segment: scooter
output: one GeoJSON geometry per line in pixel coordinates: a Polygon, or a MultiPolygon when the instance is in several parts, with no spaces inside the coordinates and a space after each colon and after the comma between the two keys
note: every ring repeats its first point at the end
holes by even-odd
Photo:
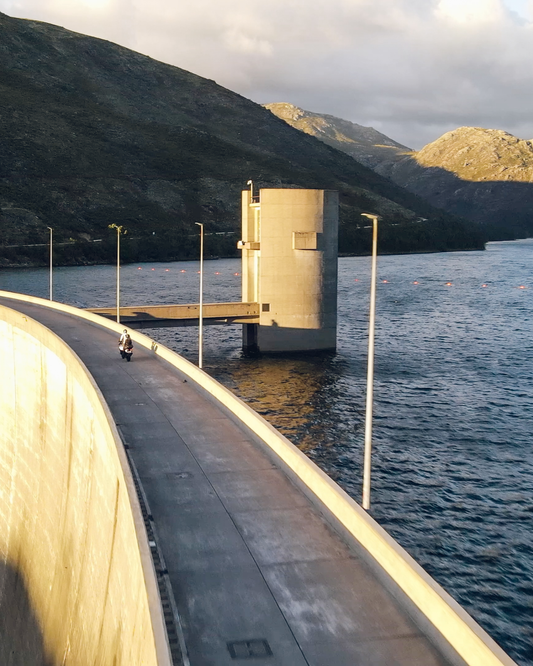
{"type": "Polygon", "coordinates": [[[123,344],[119,344],[119,349],[122,359],[126,359],[128,362],[131,360],[133,352],[133,347],[125,348],[124,348],[123,344]]]}

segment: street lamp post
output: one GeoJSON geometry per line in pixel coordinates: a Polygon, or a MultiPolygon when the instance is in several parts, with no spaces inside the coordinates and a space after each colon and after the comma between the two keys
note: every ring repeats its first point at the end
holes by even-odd
{"type": "Polygon", "coordinates": [[[373,393],[374,356],[375,312],[376,288],[377,258],[377,248],[378,216],[373,214],[363,213],[361,215],[372,220],[373,226],[372,257],[370,302],[369,325],[368,357],[367,380],[366,410],[365,421],[365,441],[364,460],[363,483],[363,508],[368,511],[370,507],[371,465],[372,431],[373,393]]]}
{"type": "Polygon", "coordinates": [[[116,274],[117,278],[116,283],[116,317],[117,323],[120,323],[120,235],[123,234],[125,235],[128,232],[123,227],[115,224],[110,224],[109,228],[117,230],[117,270],[116,274]]]}
{"type": "Polygon", "coordinates": [[[202,369],[203,365],[203,266],[204,244],[204,227],[203,223],[194,223],[200,227],[200,291],[199,314],[199,340],[198,344],[199,356],[199,368],[202,369]]]}
{"type": "Polygon", "coordinates": [[[50,230],[49,239],[49,300],[53,301],[53,229],[50,227],[46,227],[50,230]]]}

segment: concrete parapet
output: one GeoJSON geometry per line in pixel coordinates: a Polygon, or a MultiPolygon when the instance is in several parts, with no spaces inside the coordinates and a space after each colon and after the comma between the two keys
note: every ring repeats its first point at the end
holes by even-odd
{"type": "Polygon", "coordinates": [[[171,662],[157,585],[143,520],[122,444],[107,406],[88,371],[71,349],[47,328],[16,311],[0,306],[0,363],[3,371],[0,386],[0,558],[0,662],[3,666],[58,665],[170,666],[171,662]]]}
{"type": "MultiPolygon", "coordinates": [[[[363,551],[375,571],[381,572],[382,580],[395,593],[408,609],[415,609],[415,618],[454,664],[473,666],[517,666],[514,662],[462,608],[408,555],[406,551],[333,481],[288,440],[252,409],[204,372],[180,356],[137,331],[131,333],[134,341],[174,366],[193,380],[240,422],[249,428],[281,468],[295,479],[325,516],[363,551]]],[[[37,298],[0,291],[0,296],[47,306],[98,324],[118,333],[124,327],[85,311],[37,298]]]]}

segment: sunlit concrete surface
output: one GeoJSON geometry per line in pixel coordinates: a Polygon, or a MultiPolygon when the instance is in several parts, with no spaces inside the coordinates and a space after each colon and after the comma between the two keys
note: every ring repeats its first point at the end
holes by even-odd
{"type": "Polygon", "coordinates": [[[259,196],[252,197],[250,189],[242,192],[242,240],[238,245],[242,250],[242,298],[244,302],[256,302],[260,304],[260,325],[245,326],[243,343],[246,349],[256,347],[263,352],[274,352],[332,350],[336,349],[338,224],[339,197],[336,191],[301,189],[268,188],[259,190],[259,196]]]}
{"type": "Polygon", "coordinates": [[[58,337],[30,318],[0,306],[0,415],[0,665],[5,666],[36,666],[112,664],[116,666],[170,666],[170,656],[153,568],[137,498],[119,436],[99,392],[83,365],[58,337]]]}
{"type": "MultiPolygon", "coordinates": [[[[103,392],[140,475],[148,499],[182,619],[191,665],[254,663],[323,666],[429,666],[466,663],[478,666],[513,663],[471,620],[457,619],[457,612],[443,600],[438,623],[459,628],[459,641],[469,659],[462,660],[452,651],[434,647],[389,590],[394,589],[376,577],[361,546],[338,537],[307,497],[296,488],[259,446],[256,438],[179,370],[137,344],[132,363],[122,362],[116,350],[116,332],[35,305],[5,300],[13,307],[28,313],[58,333],[82,357],[103,392]]],[[[397,570],[416,595],[416,572],[379,530],[358,520],[364,529],[370,530],[384,561],[398,556],[397,570]]],[[[428,594],[435,596],[429,577],[420,579],[428,594]]],[[[303,461],[301,475],[310,474],[303,461]]],[[[353,511],[345,503],[343,511],[353,511]]]]}
{"type": "MultiPolygon", "coordinates": [[[[148,328],[198,325],[200,316],[200,304],[180,304],[178,305],[160,305],[128,306],[120,308],[120,319],[122,323],[135,329],[148,328]]],[[[228,324],[259,323],[259,308],[257,303],[232,302],[227,303],[203,303],[201,315],[204,324],[228,324]]],[[[116,308],[89,308],[90,312],[99,314],[116,322],[116,308]]]]}

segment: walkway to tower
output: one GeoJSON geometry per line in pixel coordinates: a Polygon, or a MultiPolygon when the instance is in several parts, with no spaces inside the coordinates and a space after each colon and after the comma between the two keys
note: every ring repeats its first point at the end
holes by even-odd
{"type": "Polygon", "coordinates": [[[55,332],[78,354],[96,380],[112,412],[140,476],[151,511],[182,622],[191,666],[226,666],[251,663],[280,666],[440,666],[448,665],[374,576],[363,560],[336,535],[309,501],[254,443],[254,438],[173,367],[138,346],[131,364],[119,358],[115,333],[72,316],[14,300],[0,299],[3,304],[27,314],[55,332]]]}

